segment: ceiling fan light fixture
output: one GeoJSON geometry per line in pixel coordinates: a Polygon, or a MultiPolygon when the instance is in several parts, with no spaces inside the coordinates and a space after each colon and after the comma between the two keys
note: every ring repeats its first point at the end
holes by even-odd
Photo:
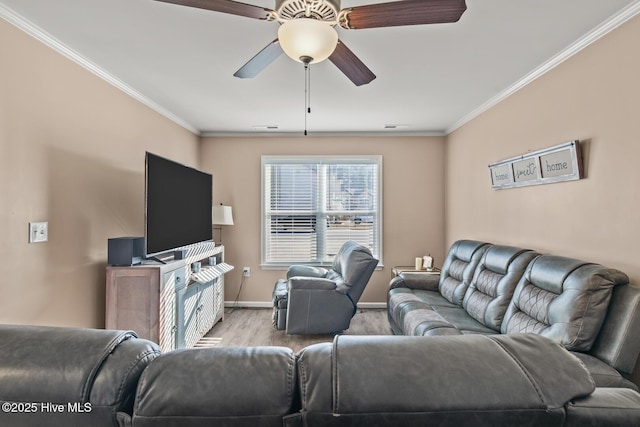
{"type": "Polygon", "coordinates": [[[285,21],[280,27],[278,31],[278,38],[283,51],[290,57],[295,60],[302,63],[317,63],[325,60],[332,54],[336,47],[338,42],[338,35],[335,29],[328,23],[310,18],[299,18],[291,20],[285,21]]]}

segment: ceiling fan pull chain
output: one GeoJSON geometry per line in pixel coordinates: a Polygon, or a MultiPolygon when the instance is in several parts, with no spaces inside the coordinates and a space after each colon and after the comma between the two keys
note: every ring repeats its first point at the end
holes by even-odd
{"type": "Polygon", "coordinates": [[[311,99],[311,68],[310,63],[307,67],[307,80],[306,84],[307,86],[306,90],[307,94],[307,113],[311,114],[311,105],[310,107],[311,99]]]}
{"type": "Polygon", "coordinates": [[[305,105],[304,128],[304,135],[306,136],[308,135],[307,130],[307,121],[308,113],[310,113],[309,96],[309,78],[310,72],[309,63],[304,63],[305,83],[305,87],[304,91],[305,101],[305,105]]]}

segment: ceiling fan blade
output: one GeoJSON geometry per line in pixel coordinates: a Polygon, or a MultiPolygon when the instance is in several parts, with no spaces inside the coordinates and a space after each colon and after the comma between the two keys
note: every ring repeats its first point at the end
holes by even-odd
{"type": "Polygon", "coordinates": [[[269,9],[253,5],[238,2],[230,0],[155,0],[157,1],[208,10],[263,20],[271,19],[273,11],[269,9]]]}
{"type": "Polygon", "coordinates": [[[283,52],[278,39],[276,39],[263,49],[238,70],[234,74],[235,77],[244,78],[253,78],[282,54],[283,52]]]}
{"type": "Polygon", "coordinates": [[[366,65],[341,41],[339,40],[335,50],[329,58],[329,60],[349,78],[357,87],[369,83],[376,78],[376,77],[366,65]]]}
{"type": "Polygon", "coordinates": [[[465,0],[405,0],[367,5],[344,9],[342,13],[347,17],[339,24],[344,28],[349,29],[361,29],[394,26],[400,26],[457,22],[466,9],[465,0]]]}

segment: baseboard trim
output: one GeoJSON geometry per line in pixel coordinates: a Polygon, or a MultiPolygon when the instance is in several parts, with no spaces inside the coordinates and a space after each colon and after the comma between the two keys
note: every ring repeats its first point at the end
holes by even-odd
{"type": "Polygon", "coordinates": [[[266,302],[262,301],[236,301],[238,302],[230,301],[225,301],[225,307],[234,308],[272,308],[274,304],[270,301],[266,302]]]}
{"type": "Polygon", "coordinates": [[[357,305],[358,308],[367,309],[385,309],[387,306],[387,304],[382,302],[359,302],[357,305]]]}
{"type": "MultiPolygon", "coordinates": [[[[223,306],[230,308],[272,308],[274,304],[270,301],[236,301],[238,302],[230,301],[225,301],[223,306]]],[[[361,302],[357,304],[358,308],[365,309],[382,309],[386,308],[386,303],[380,302],[361,302]]]]}

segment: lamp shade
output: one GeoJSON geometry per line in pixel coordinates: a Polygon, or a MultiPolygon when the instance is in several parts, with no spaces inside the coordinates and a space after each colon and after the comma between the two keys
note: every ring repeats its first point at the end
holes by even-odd
{"type": "Polygon", "coordinates": [[[217,205],[219,206],[213,206],[212,217],[212,225],[234,225],[232,213],[232,206],[217,205]]]}
{"type": "Polygon", "coordinates": [[[338,35],[334,28],[328,23],[310,18],[298,18],[286,21],[279,27],[278,34],[278,38],[283,51],[291,58],[299,62],[315,63],[320,62],[326,59],[332,54],[336,47],[338,42],[338,35]]]}

